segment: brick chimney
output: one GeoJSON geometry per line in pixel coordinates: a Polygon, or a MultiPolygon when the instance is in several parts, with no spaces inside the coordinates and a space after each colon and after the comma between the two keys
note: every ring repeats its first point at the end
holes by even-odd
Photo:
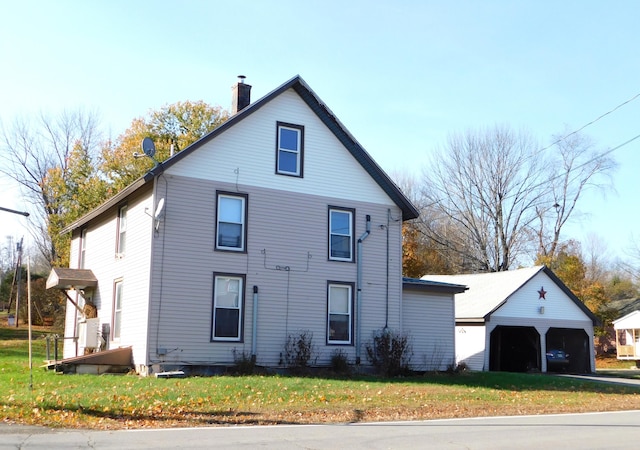
{"type": "Polygon", "coordinates": [[[250,97],[251,85],[245,84],[244,81],[246,77],[243,75],[238,75],[238,82],[232,88],[232,108],[231,113],[235,114],[240,111],[246,107],[250,104],[250,97]]]}

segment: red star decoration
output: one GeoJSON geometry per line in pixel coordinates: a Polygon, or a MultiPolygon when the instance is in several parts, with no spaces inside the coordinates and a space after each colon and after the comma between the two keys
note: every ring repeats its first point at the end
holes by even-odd
{"type": "Polygon", "coordinates": [[[537,291],[539,294],[539,299],[545,299],[546,301],[546,293],[547,293],[544,289],[544,287],[540,287],[542,288],[538,291],[537,291]]]}

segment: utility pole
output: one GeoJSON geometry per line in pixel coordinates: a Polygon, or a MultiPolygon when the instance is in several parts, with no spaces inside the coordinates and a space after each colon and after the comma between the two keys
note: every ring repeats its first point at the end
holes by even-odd
{"type": "MultiPolygon", "coordinates": [[[[17,285],[16,308],[15,323],[16,329],[19,325],[19,304],[20,290],[21,276],[22,254],[22,250],[23,240],[22,238],[17,248],[18,254],[16,269],[16,275],[14,275],[14,281],[17,277],[18,284],[17,285]]],[[[15,210],[3,207],[0,206],[0,211],[3,211],[24,216],[29,218],[30,213],[15,210]]],[[[9,309],[11,304],[11,300],[10,298],[9,309]]]]}

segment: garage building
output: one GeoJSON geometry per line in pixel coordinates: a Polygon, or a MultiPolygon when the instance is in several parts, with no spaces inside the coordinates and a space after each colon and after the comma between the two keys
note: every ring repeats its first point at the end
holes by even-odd
{"type": "Polygon", "coordinates": [[[597,319],[589,310],[546,265],[510,271],[478,274],[454,275],[426,275],[421,279],[462,285],[466,285],[469,290],[455,295],[456,336],[456,360],[458,364],[463,363],[471,370],[530,372],[564,371],[575,373],[595,372],[593,337],[597,319]],[[547,361],[547,353],[558,353],[559,350],[569,355],[560,363],[547,361]]]}

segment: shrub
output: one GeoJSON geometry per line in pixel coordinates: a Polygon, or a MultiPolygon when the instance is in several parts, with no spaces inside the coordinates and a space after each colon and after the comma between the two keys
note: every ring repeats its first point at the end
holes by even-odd
{"type": "Polygon", "coordinates": [[[255,373],[256,363],[255,359],[252,355],[245,351],[239,352],[235,348],[232,350],[234,361],[234,365],[232,369],[233,373],[240,375],[251,375],[255,373]]]}
{"type": "Polygon", "coordinates": [[[412,347],[408,335],[395,332],[385,328],[380,330],[374,331],[371,342],[365,345],[368,359],[381,375],[388,377],[392,377],[409,373],[409,365],[412,355],[412,347]]]}
{"type": "Polygon", "coordinates": [[[349,363],[347,353],[341,349],[337,349],[332,352],[331,357],[331,368],[335,373],[340,374],[349,374],[351,370],[349,363]]]}
{"type": "Polygon", "coordinates": [[[289,334],[286,341],[284,351],[285,361],[288,367],[295,373],[303,373],[307,370],[312,359],[315,361],[317,358],[315,348],[313,344],[313,334],[307,330],[302,330],[295,334],[289,334]]]}

